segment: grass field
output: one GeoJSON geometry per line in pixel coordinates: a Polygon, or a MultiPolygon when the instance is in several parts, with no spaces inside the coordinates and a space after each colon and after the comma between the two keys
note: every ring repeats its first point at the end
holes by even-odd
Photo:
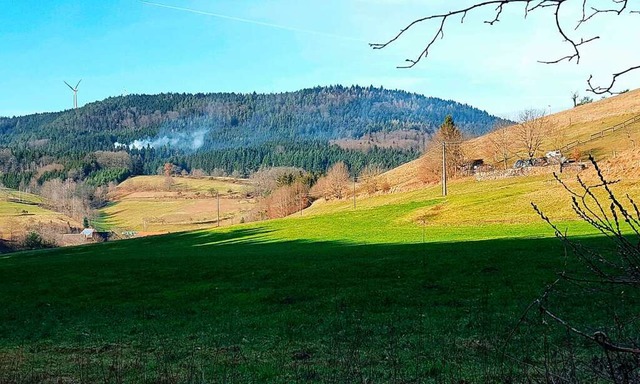
{"type": "MultiPolygon", "coordinates": [[[[481,186],[477,182],[463,181],[453,186],[449,198],[439,198],[436,188],[359,200],[355,211],[350,202],[318,204],[297,217],[212,231],[183,233],[63,249],[7,255],[0,260],[0,382],[430,382],[502,382],[506,377],[519,378],[524,367],[539,358],[541,326],[535,315],[520,328],[507,346],[503,345],[525,309],[555,277],[557,271],[568,268],[561,244],[553,238],[551,229],[522,210],[518,220],[506,219],[495,207],[525,202],[537,186],[550,184],[543,176],[529,180],[530,185],[499,181],[481,186]],[[424,228],[416,218],[426,213],[429,218],[424,228]],[[488,219],[481,225],[480,212],[488,219]],[[457,220],[446,219],[457,212],[457,220]]],[[[578,323],[590,321],[597,315],[589,305],[593,298],[567,293],[560,297],[562,310],[578,323]]],[[[584,224],[566,222],[573,235],[593,235],[584,224]]],[[[568,216],[550,200],[551,216],[564,221],[568,216]]],[[[587,236],[582,240],[593,247],[603,246],[600,238],[587,236]]]]}
{"type": "Polygon", "coordinates": [[[70,223],[74,225],[80,225],[76,221],[62,214],[44,208],[39,205],[43,202],[41,197],[31,194],[3,188],[0,191],[0,238],[7,239],[11,239],[12,235],[21,234],[29,227],[35,227],[40,223],[48,223],[52,222],[59,223],[70,223]]]}
{"type": "MultiPolygon", "coordinates": [[[[538,312],[523,313],[564,270],[579,275],[585,271],[529,206],[533,201],[573,238],[605,255],[613,250],[610,243],[581,221],[575,221],[569,196],[549,174],[479,182],[470,178],[451,182],[448,197],[440,197],[440,186],[415,188],[415,162],[386,173],[397,193],[364,197],[336,202],[318,202],[301,213],[280,220],[68,248],[0,255],[0,383],[120,383],[124,382],[163,383],[327,382],[336,383],[432,383],[521,382],[544,378],[550,361],[561,361],[566,348],[580,351],[577,356],[598,365],[597,348],[571,335],[538,312]]],[[[161,176],[129,179],[114,195],[116,202],[104,210],[103,225],[149,231],[177,231],[213,225],[212,187],[223,192],[227,203],[244,192],[246,185],[228,180],[175,179],[169,190],[161,176]]],[[[623,334],[620,329],[607,329],[607,319],[636,315],[640,299],[634,290],[586,291],[566,283],[556,286],[544,305],[584,331],[605,329],[612,335],[623,334]]],[[[574,135],[585,135],[622,117],[619,112],[640,113],[636,91],[555,116],[568,121],[574,135]]],[[[635,154],[622,162],[604,162],[605,168],[625,177],[613,190],[636,197],[640,195],[635,154]]],[[[603,138],[601,153],[608,152],[621,136],[603,138]]],[[[575,187],[574,173],[561,176],[575,187]]],[[[583,174],[589,183],[594,180],[588,171],[583,174]]]]}
{"type": "MultiPolygon", "coordinates": [[[[248,180],[242,179],[205,177],[201,178],[181,177],[173,177],[170,190],[174,191],[210,193],[211,189],[216,189],[222,194],[240,193],[245,192],[250,186],[248,180]]],[[[137,191],[166,191],[165,176],[139,176],[128,179],[119,185],[117,194],[126,194],[137,191]]]]}
{"type": "Polygon", "coordinates": [[[249,213],[255,205],[255,199],[245,197],[251,189],[248,180],[225,178],[197,178],[175,177],[170,187],[165,186],[165,178],[161,176],[138,176],[124,181],[111,196],[113,202],[101,211],[100,228],[155,233],[184,231],[206,228],[218,225],[218,202],[216,198],[216,190],[220,197],[219,210],[220,225],[225,226],[240,223],[249,213]]]}

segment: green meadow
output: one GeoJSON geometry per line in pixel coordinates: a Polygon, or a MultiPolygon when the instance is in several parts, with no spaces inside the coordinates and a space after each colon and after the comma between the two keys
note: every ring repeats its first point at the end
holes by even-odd
{"type": "MultiPolygon", "coordinates": [[[[516,209],[489,193],[483,201],[476,183],[468,181],[453,186],[449,198],[438,197],[437,188],[356,200],[318,204],[300,214],[285,219],[212,230],[179,233],[100,244],[0,256],[0,382],[196,382],[200,383],[243,382],[501,382],[538,376],[543,343],[566,338],[564,329],[543,322],[539,313],[524,313],[527,308],[563,270],[580,271],[580,267],[553,235],[553,231],[539,219],[469,220],[461,207],[459,222],[452,222],[441,214],[457,207],[486,204],[489,216],[502,217],[500,209],[516,209]]],[[[600,313],[593,309],[594,296],[586,296],[568,288],[559,288],[548,304],[582,327],[599,320],[600,313]]],[[[568,232],[589,247],[606,250],[606,244],[581,222],[567,221],[563,213],[554,208],[568,232]]],[[[505,181],[487,185],[503,188],[500,195],[524,200],[532,188],[505,181]]],[[[635,299],[630,297],[623,303],[630,309],[635,299]]],[[[545,177],[530,182],[546,185],[545,177]]]]}

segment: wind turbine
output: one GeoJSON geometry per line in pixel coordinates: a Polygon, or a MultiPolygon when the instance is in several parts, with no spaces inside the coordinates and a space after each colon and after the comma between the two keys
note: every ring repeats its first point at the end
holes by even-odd
{"type": "Polygon", "coordinates": [[[74,107],[77,111],[77,97],[78,87],[82,79],[79,80],[75,87],[75,88],[70,85],[65,81],[64,82],[73,92],[73,99],[74,107]]]}

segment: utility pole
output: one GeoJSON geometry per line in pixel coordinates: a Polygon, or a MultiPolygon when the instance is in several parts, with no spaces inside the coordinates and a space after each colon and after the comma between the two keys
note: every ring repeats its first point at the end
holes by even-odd
{"type": "Polygon", "coordinates": [[[305,196],[304,195],[302,186],[299,184],[297,185],[299,200],[299,210],[301,217],[303,214],[303,208],[304,200],[305,196]]]}
{"type": "Polygon", "coordinates": [[[220,206],[219,191],[216,191],[217,203],[217,227],[221,226],[220,225],[220,206]]]}
{"type": "Polygon", "coordinates": [[[445,197],[447,196],[447,180],[446,159],[446,142],[443,141],[442,144],[442,196],[445,197]]]}
{"type": "Polygon", "coordinates": [[[353,183],[353,206],[355,210],[356,208],[356,176],[354,176],[353,183]]]}

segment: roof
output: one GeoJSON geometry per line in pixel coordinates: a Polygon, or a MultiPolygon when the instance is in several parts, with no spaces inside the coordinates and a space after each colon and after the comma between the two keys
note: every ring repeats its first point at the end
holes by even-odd
{"type": "Polygon", "coordinates": [[[88,237],[89,236],[94,236],[92,235],[96,232],[95,229],[91,228],[86,228],[81,231],[81,234],[88,237]]]}

